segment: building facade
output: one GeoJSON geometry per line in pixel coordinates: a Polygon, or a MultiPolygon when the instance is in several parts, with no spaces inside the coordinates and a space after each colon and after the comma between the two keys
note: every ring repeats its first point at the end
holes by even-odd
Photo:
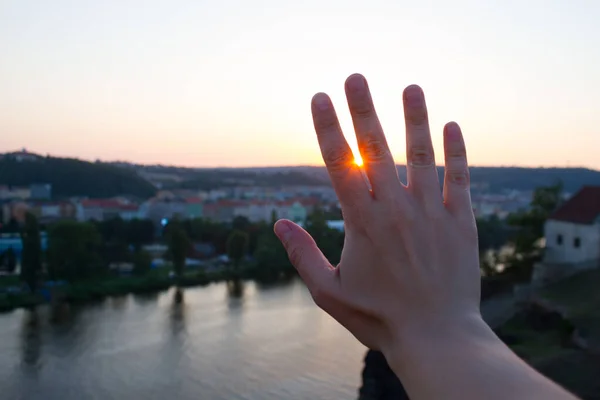
{"type": "Polygon", "coordinates": [[[600,267],[600,186],[586,186],[578,192],[561,206],[550,216],[545,225],[545,248],[543,261],[534,267],[533,280],[535,284],[542,284],[568,276],[582,270],[600,267]]]}

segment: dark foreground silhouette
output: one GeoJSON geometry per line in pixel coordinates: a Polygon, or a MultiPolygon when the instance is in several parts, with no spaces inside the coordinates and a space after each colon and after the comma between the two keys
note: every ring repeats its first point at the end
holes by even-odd
{"type": "Polygon", "coordinates": [[[365,357],[365,365],[362,374],[362,386],[359,390],[359,400],[408,400],[409,398],[400,381],[391,369],[382,353],[377,351],[369,350],[365,357]]]}

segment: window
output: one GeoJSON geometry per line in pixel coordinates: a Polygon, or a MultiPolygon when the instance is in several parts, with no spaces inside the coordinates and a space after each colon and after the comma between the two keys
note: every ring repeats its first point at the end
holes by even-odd
{"type": "Polygon", "coordinates": [[[579,248],[581,244],[581,239],[579,237],[575,237],[577,238],[574,238],[573,245],[575,248],[579,248]]]}
{"type": "Polygon", "coordinates": [[[558,234],[556,238],[556,242],[558,245],[562,245],[563,241],[563,236],[560,234],[558,234]]]}

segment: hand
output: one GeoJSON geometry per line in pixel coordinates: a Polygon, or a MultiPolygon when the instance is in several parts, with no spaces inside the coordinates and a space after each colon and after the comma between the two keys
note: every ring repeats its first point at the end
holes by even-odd
{"type": "Polygon", "coordinates": [[[467,320],[479,319],[480,277],[476,227],[470,199],[468,170],[465,146],[459,126],[452,121],[444,127],[445,175],[442,195],[436,169],[424,96],[420,87],[414,85],[406,88],[403,95],[406,136],[408,184],[404,186],[399,180],[396,167],[377,116],[365,78],[357,74],[349,77],[344,86],[365,171],[371,186],[370,192],[343,134],[330,98],[321,92],[312,99],[313,120],[323,158],[341,205],[345,223],[345,241],[340,264],[335,268],[325,258],[309,234],[299,226],[287,220],[277,221],[275,231],[285,247],[292,263],[297,269],[317,304],[351,332],[368,348],[385,351],[399,344],[410,346],[411,340],[433,330],[452,329],[467,320]]]}

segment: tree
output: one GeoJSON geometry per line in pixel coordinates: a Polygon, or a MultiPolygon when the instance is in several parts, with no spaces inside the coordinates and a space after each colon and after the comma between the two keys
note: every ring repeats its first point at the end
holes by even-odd
{"type": "Polygon", "coordinates": [[[315,207],[312,213],[308,216],[306,226],[308,231],[314,239],[319,246],[323,245],[326,239],[329,228],[327,224],[327,220],[324,211],[319,207],[315,207]]]}
{"type": "Polygon", "coordinates": [[[55,280],[62,279],[73,281],[91,278],[106,273],[107,269],[102,266],[100,254],[101,237],[96,228],[92,223],[83,223],[65,220],[57,223],[49,227],[48,234],[48,268],[51,279],[55,280]]]}
{"type": "Polygon", "coordinates": [[[221,254],[226,253],[226,245],[228,234],[231,229],[224,224],[200,218],[195,218],[195,219],[183,221],[190,238],[191,238],[195,241],[207,242],[213,244],[217,253],[221,254]]]}
{"type": "Polygon", "coordinates": [[[94,198],[106,198],[128,194],[143,198],[152,197],[156,192],[156,188],[149,182],[141,177],[133,170],[102,163],[94,163],[72,159],[48,157],[40,157],[34,162],[20,162],[12,157],[4,157],[0,162],[0,183],[12,186],[28,186],[35,183],[45,182],[52,185],[52,194],[58,197],[87,196],[94,198]]]}
{"type": "Polygon", "coordinates": [[[147,252],[142,250],[138,250],[134,255],[133,260],[134,268],[133,273],[140,276],[144,275],[150,271],[152,263],[152,259],[151,255],[147,252]]]}
{"type": "Polygon", "coordinates": [[[243,216],[237,216],[233,219],[232,224],[232,226],[234,230],[247,231],[247,230],[251,223],[249,219],[247,217],[243,216]]]}
{"type": "Polygon", "coordinates": [[[559,206],[562,200],[562,184],[558,183],[550,186],[543,186],[535,189],[529,209],[518,213],[510,214],[507,220],[508,224],[515,229],[516,233],[512,240],[515,246],[515,252],[522,254],[529,254],[536,250],[535,245],[538,240],[544,236],[544,226],[545,222],[553,211],[559,206]]]}
{"type": "Polygon", "coordinates": [[[174,272],[178,277],[182,276],[185,265],[185,261],[190,244],[189,238],[180,221],[175,220],[170,222],[167,228],[168,248],[169,254],[173,263],[174,272]]]}
{"type": "Polygon", "coordinates": [[[152,220],[146,219],[135,219],[128,221],[127,232],[127,240],[128,244],[133,245],[135,249],[139,249],[143,245],[150,244],[154,241],[155,237],[155,228],[154,224],[152,220]]]}
{"type": "Polygon", "coordinates": [[[25,221],[23,229],[21,232],[21,238],[23,245],[20,279],[27,284],[32,293],[36,290],[42,263],[42,252],[41,245],[40,230],[37,218],[32,213],[27,213],[25,217],[25,221]]]}
{"type": "Polygon", "coordinates": [[[13,217],[11,217],[8,222],[7,224],[2,224],[1,227],[0,232],[5,233],[18,233],[20,230],[19,224],[17,220],[13,217]]]}
{"type": "Polygon", "coordinates": [[[562,184],[558,183],[553,185],[536,188],[533,194],[529,209],[509,215],[507,219],[507,223],[513,230],[513,234],[510,241],[514,248],[513,254],[502,258],[502,262],[506,267],[506,273],[512,275],[516,281],[525,281],[530,279],[534,264],[542,258],[542,250],[539,245],[539,240],[544,236],[544,224],[551,214],[560,204],[562,200],[562,184]]]}
{"type": "Polygon", "coordinates": [[[228,257],[232,260],[233,264],[236,269],[238,268],[241,261],[247,252],[249,239],[248,234],[242,231],[238,230],[233,230],[229,236],[227,240],[227,251],[228,257]]]}
{"type": "Polygon", "coordinates": [[[15,252],[12,247],[10,247],[5,251],[4,256],[4,261],[8,272],[13,274],[16,268],[17,260],[15,252]]]}
{"type": "Polygon", "coordinates": [[[331,263],[335,264],[339,262],[343,245],[344,237],[344,233],[328,227],[325,211],[318,207],[317,206],[307,218],[306,228],[326,257],[331,263]]]}
{"type": "Polygon", "coordinates": [[[254,253],[255,265],[251,272],[252,278],[262,282],[270,282],[278,279],[282,276],[287,277],[294,275],[295,270],[291,264],[285,250],[272,231],[269,233],[265,233],[259,237],[257,247],[254,253]]]}
{"type": "Polygon", "coordinates": [[[495,215],[493,215],[487,218],[478,218],[476,222],[477,226],[479,247],[480,254],[488,250],[498,249],[508,242],[509,234],[509,230],[506,224],[495,215]]]}

